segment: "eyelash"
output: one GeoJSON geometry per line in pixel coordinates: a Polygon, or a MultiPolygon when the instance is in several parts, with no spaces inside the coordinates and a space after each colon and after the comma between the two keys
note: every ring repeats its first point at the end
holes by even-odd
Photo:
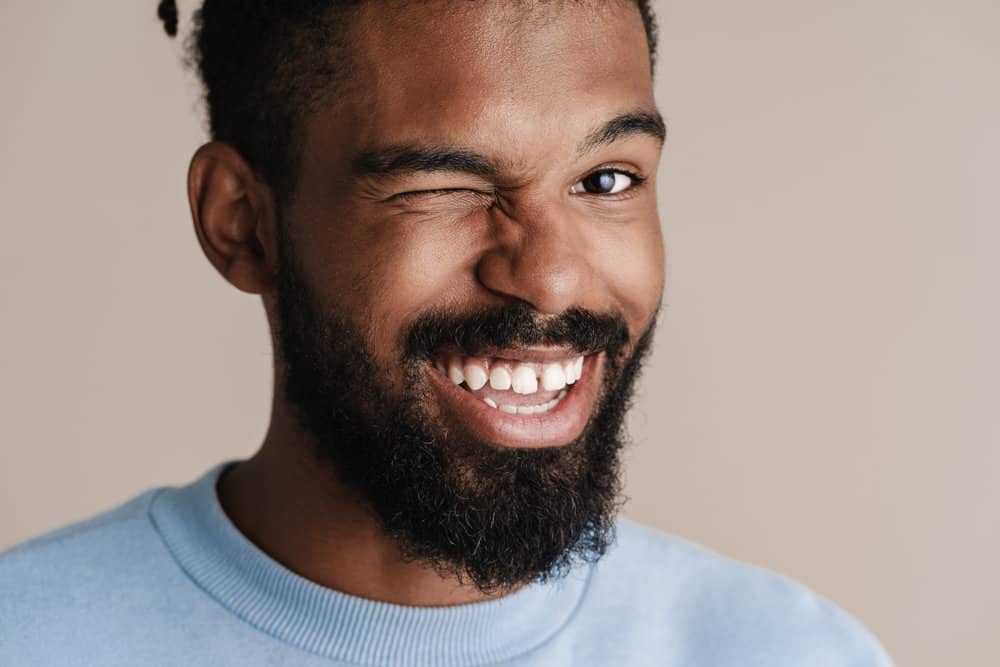
{"type": "Polygon", "coordinates": [[[397,201],[406,201],[415,200],[429,196],[451,194],[461,194],[465,196],[469,196],[486,198],[492,196],[492,194],[477,190],[466,188],[441,188],[443,189],[421,190],[408,192],[398,193],[392,196],[391,199],[397,201]]]}
{"type": "Polygon", "coordinates": [[[590,172],[578,179],[573,185],[589,178],[595,174],[605,172],[615,173],[624,175],[631,180],[630,186],[618,193],[613,194],[579,193],[572,194],[581,194],[600,199],[609,199],[614,200],[627,199],[635,196],[645,183],[647,178],[629,170],[617,167],[601,167],[590,172]]]}

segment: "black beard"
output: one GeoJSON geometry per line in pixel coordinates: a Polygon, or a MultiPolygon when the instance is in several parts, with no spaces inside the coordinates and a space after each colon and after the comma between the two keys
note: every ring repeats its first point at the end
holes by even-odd
{"type": "Polygon", "coordinates": [[[405,387],[395,394],[385,384],[360,329],[347,316],[320,305],[282,241],[277,289],[278,331],[285,397],[297,410],[301,423],[317,439],[319,462],[330,467],[337,480],[361,500],[408,560],[429,564],[441,574],[471,583],[485,593],[509,590],[520,584],[561,577],[577,563],[599,560],[614,539],[614,521],[623,501],[620,454],[627,442],[623,425],[640,369],[651,344],[653,322],[629,350],[630,332],[620,315],[598,315],[575,309],[544,321],[528,304],[521,303],[458,316],[437,313],[420,317],[406,328],[399,343],[405,387]],[[428,409],[436,404],[425,374],[432,355],[446,345],[470,355],[488,347],[503,348],[538,344],[570,345],[582,353],[605,352],[604,377],[595,408],[581,436],[560,448],[518,449],[500,447],[448,428],[428,409]]]}

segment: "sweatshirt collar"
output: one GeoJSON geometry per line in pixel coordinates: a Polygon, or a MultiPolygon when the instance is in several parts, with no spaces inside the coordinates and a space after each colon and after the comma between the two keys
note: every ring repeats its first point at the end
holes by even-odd
{"type": "Polygon", "coordinates": [[[495,600],[445,607],[412,607],[364,599],[321,586],[290,571],[251,543],[233,524],[223,510],[216,493],[216,482],[231,462],[216,466],[191,485],[163,490],[151,505],[150,515],[168,550],[182,569],[205,592],[242,620],[279,640],[315,654],[358,665],[414,665],[432,667],[485,664],[506,661],[530,651],[552,638],[570,619],[585,594],[592,566],[576,567],[563,579],[529,585],[495,600]]]}

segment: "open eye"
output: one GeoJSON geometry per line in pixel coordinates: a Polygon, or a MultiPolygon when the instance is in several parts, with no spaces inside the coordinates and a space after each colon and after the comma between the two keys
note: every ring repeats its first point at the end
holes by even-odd
{"type": "Polygon", "coordinates": [[[618,169],[601,169],[590,174],[573,185],[571,192],[578,194],[608,195],[617,194],[641,183],[642,179],[633,173],[618,169]]]}

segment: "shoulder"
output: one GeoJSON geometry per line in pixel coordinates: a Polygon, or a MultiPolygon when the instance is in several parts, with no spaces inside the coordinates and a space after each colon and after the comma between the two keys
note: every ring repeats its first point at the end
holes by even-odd
{"type": "Polygon", "coordinates": [[[144,536],[149,523],[148,508],[160,489],[152,489],[113,509],[86,520],[63,527],[16,545],[0,553],[0,581],[9,584],[21,576],[43,568],[55,566],[71,566],[82,562],[87,563],[112,548],[119,552],[123,546],[119,540],[144,536]]]}
{"type": "Polygon", "coordinates": [[[785,576],[721,556],[701,546],[624,519],[618,523],[616,544],[595,568],[593,589],[603,600],[627,599],[631,608],[642,608],[644,619],[659,624],[674,646],[681,646],[697,664],[767,665],[773,667],[809,664],[815,667],[887,667],[892,664],[881,645],[864,626],[840,608],[785,576]]]}
{"type": "Polygon", "coordinates": [[[70,624],[79,627],[108,601],[114,599],[124,591],[145,589],[143,572],[154,565],[164,550],[149,517],[149,506],[161,489],[152,489],[114,509],[90,519],[54,531],[0,552],[0,644],[34,635],[42,628],[70,624]]]}

